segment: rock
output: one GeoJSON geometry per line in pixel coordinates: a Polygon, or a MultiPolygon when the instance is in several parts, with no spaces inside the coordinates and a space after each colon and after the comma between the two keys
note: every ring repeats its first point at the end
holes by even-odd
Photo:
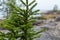
{"type": "Polygon", "coordinates": [[[58,17],[56,17],[55,21],[58,21],[56,22],[60,21],[60,16],[58,17]]]}
{"type": "Polygon", "coordinates": [[[37,21],[33,23],[33,25],[37,25],[37,26],[43,23],[43,21],[37,21]]]}

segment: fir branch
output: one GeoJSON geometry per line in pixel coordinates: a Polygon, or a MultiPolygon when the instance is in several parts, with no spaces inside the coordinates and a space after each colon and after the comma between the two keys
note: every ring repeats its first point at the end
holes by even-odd
{"type": "Polygon", "coordinates": [[[33,11],[28,11],[31,13],[28,15],[33,15],[40,11],[41,10],[34,10],[36,11],[31,12],[33,11]]]}
{"type": "Polygon", "coordinates": [[[43,28],[43,29],[36,33],[35,35],[43,32],[47,30],[47,28],[43,28]]]}
{"type": "Polygon", "coordinates": [[[36,10],[32,13],[36,13],[40,11],[41,10],[36,10]]]}
{"type": "Polygon", "coordinates": [[[31,10],[38,4],[36,3],[29,9],[31,10]]]}
{"type": "Polygon", "coordinates": [[[20,12],[21,16],[22,14],[23,16],[24,10],[19,7],[16,7],[14,4],[10,3],[10,5],[9,3],[10,7],[14,7],[12,8],[18,12],[20,12]]]}
{"type": "Polygon", "coordinates": [[[16,7],[13,3],[9,3],[10,8],[11,7],[13,7],[13,9],[17,10],[15,11],[22,11],[22,9],[16,7]],[[19,10],[19,9],[20,9],[21,10],[19,10]]]}
{"type": "Polygon", "coordinates": [[[30,6],[37,0],[33,0],[29,5],[30,6]]]}
{"type": "Polygon", "coordinates": [[[22,3],[23,4],[26,6],[26,5],[23,0],[20,0],[22,3]]]}
{"type": "Polygon", "coordinates": [[[41,36],[41,34],[37,35],[39,34],[35,35],[36,36],[32,37],[32,39],[36,38],[40,38],[41,36]]]}

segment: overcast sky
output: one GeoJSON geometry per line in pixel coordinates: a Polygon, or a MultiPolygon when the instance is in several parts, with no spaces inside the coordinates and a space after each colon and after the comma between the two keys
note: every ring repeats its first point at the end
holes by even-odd
{"type": "MultiPolygon", "coordinates": [[[[60,8],[60,0],[37,0],[35,1],[39,4],[34,8],[36,9],[40,9],[42,11],[49,10],[53,9],[54,5],[57,5],[59,10],[60,8]]],[[[32,0],[28,1],[30,2],[32,0]]],[[[1,14],[0,17],[2,17],[1,14]]],[[[26,0],[24,0],[24,1],[25,1],[26,0]]],[[[0,13],[1,13],[1,12],[0,11],[0,13]]]]}
{"type": "Polygon", "coordinates": [[[37,7],[38,8],[41,10],[48,10],[53,9],[53,8],[55,4],[59,7],[57,8],[60,9],[60,0],[36,0],[38,4],[37,7]]]}

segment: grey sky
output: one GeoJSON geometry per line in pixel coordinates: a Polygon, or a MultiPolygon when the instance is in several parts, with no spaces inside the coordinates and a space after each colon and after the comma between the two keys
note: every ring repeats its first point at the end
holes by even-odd
{"type": "MultiPolygon", "coordinates": [[[[39,4],[34,8],[36,9],[40,9],[42,11],[49,10],[53,9],[53,8],[55,4],[59,7],[57,8],[60,9],[60,0],[37,0],[35,1],[39,4]]],[[[0,17],[2,17],[1,12],[0,13],[0,17]]],[[[30,2],[32,0],[28,1],[30,2]]],[[[26,0],[24,0],[24,1],[25,1],[26,0]]]]}
{"type": "Polygon", "coordinates": [[[37,7],[38,8],[41,10],[48,10],[53,9],[53,8],[55,4],[59,7],[57,8],[60,9],[60,0],[36,0],[38,4],[37,7]]]}

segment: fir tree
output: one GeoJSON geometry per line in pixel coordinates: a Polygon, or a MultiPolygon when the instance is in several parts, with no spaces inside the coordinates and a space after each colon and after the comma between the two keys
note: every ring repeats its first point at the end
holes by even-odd
{"type": "Polygon", "coordinates": [[[38,4],[36,3],[35,2],[35,0],[33,0],[29,5],[28,0],[26,0],[26,4],[23,0],[19,0],[23,3],[22,4],[27,8],[25,9],[18,7],[16,6],[18,5],[14,5],[14,4],[10,2],[9,5],[13,10],[10,14],[9,18],[3,21],[5,22],[2,23],[2,27],[8,30],[9,32],[5,34],[4,33],[0,33],[3,35],[3,38],[8,38],[8,40],[15,40],[19,38],[21,39],[19,40],[33,40],[33,39],[41,36],[41,34],[39,34],[47,29],[44,28],[38,32],[34,31],[34,28],[32,24],[33,24],[34,20],[32,20],[30,16],[33,15],[33,14],[38,12],[40,10],[37,10],[33,11],[33,8],[38,4]],[[36,4],[32,5],[34,2],[36,4]],[[31,5],[33,6],[30,8],[29,8],[31,5]]]}

